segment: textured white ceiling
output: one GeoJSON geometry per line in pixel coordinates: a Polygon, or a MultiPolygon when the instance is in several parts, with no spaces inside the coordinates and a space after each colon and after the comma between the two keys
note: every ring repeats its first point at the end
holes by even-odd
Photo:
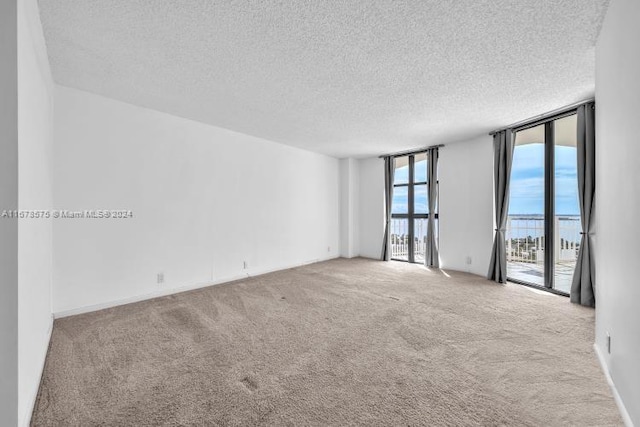
{"type": "Polygon", "coordinates": [[[362,157],[469,138],[588,97],[594,94],[594,45],[609,0],[372,0],[189,0],[40,0],[41,15],[55,82],[203,122],[338,157],[362,157]]]}

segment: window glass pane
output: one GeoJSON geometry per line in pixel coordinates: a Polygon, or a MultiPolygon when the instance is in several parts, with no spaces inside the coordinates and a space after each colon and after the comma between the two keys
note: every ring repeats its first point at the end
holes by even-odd
{"type": "Polygon", "coordinates": [[[408,214],[408,189],[407,185],[402,187],[395,187],[393,191],[392,204],[392,213],[397,214],[408,214]]]}
{"type": "Polygon", "coordinates": [[[403,157],[396,157],[395,161],[394,184],[405,184],[409,182],[409,166],[408,155],[403,157]]]}
{"type": "Polygon", "coordinates": [[[409,234],[409,224],[408,219],[392,218],[390,226],[391,252],[391,258],[395,259],[408,260],[410,239],[409,234]]]}
{"type": "Polygon", "coordinates": [[[578,193],[577,168],[577,147],[576,143],[577,115],[572,115],[567,117],[559,119],[554,122],[554,164],[555,200],[554,271],[554,288],[565,293],[570,293],[571,286],[579,249],[581,226],[578,193]]]}
{"type": "Polygon", "coordinates": [[[545,129],[544,124],[516,133],[515,145],[513,157],[510,185],[509,215],[531,215],[542,216],[544,212],[544,181],[545,159],[544,149],[545,139],[544,133],[545,129]]]}
{"type": "Polygon", "coordinates": [[[427,185],[414,185],[414,212],[418,214],[424,214],[428,213],[428,202],[427,185]]]}
{"type": "Polygon", "coordinates": [[[544,251],[545,171],[545,124],[517,132],[516,137],[513,158],[510,187],[510,195],[506,239],[507,265],[507,275],[511,278],[544,287],[544,251]]]}
{"type": "Polygon", "coordinates": [[[428,153],[420,153],[396,158],[394,168],[394,192],[392,200],[392,214],[397,216],[391,218],[391,251],[393,259],[424,263],[427,226],[428,220],[424,218],[417,218],[413,215],[408,215],[411,210],[413,214],[425,216],[429,214],[427,183],[428,169],[428,153]],[[401,215],[409,218],[397,218],[401,215]],[[412,197],[408,198],[411,192],[412,197]]]}
{"type": "Polygon", "coordinates": [[[414,182],[427,182],[427,153],[422,153],[415,155],[414,172],[414,182]]]}
{"type": "Polygon", "coordinates": [[[414,252],[415,262],[424,262],[427,230],[427,226],[428,220],[419,218],[414,220],[414,241],[415,247],[414,252]]]}

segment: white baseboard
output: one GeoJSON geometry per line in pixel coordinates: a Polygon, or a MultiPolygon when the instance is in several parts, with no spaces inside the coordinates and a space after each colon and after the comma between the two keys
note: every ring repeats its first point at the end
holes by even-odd
{"type": "Polygon", "coordinates": [[[169,289],[159,290],[150,293],[128,297],[121,299],[109,301],[102,303],[65,310],[58,311],[54,313],[54,318],[58,319],[75,315],[87,313],[155,298],[184,292],[239,280],[262,275],[274,272],[316,263],[338,258],[338,256],[333,256],[323,259],[317,259],[299,263],[269,269],[256,270],[243,274],[220,278],[214,281],[190,284],[169,289]]]}
{"type": "Polygon", "coordinates": [[[46,346],[44,346],[44,351],[40,358],[39,371],[38,381],[37,386],[30,396],[30,400],[27,406],[27,413],[23,414],[21,418],[20,426],[24,427],[28,427],[31,423],[31,419],[36,402],[42,380],[43,375],[46,362],[47,355],[50,344],[53,328],[54,318],[52,313],[48,329],[45,336],[46,342],[46,346]]]}
{"type": "Polygon", "coordinates": [[[603,355],[596,343],[593,346],[599,362],[604,373],[608,383],[612,391],[613,396],[616,403],[620,412],[623,421],[627,427],[635,427],[628,412],[619,394],[610,374],[603,355]]]}

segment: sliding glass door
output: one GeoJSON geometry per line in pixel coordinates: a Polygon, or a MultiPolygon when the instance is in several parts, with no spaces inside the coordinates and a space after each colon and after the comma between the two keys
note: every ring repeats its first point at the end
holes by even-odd
{"type": "MultiPolygon", "coordinates": [[[[427,153],[421,153],[413,155],[395,157],[394,186],[391,225],[391,259],[423,263],[425,255],[427,228],[427,221],[430,213],[428,209],[427,176],[427,153]]],[[[437,231],[437,208],[435,214],[437,231]]]]}
{"type": "Polygon", "coordinates": [[[509,211],[507,222],[506,246],[507,256],[507,275],[509,279],[525,282],[539,286],[545,285],[545,133],[545,124],[515,133],[515,140],[510,188],[509,211]]]}
{"type": "Polygon", "coordinates": [[[576,264],[581,235],[580,211],[579,206],[577,171],[577,117],[576,114],[556,120],[554,124],[554,207],[555,211],[553,228],[555,233],[553,242],[554,288],[563,293],[569,294],[576,264]]]}
{"type": "Polygon", "coordinates": [[[507,275],[509,280],[549,289],[565,294],[569,293],[580,241],[580,221],[577,191],[576,115],[573,113],[516,131],[510,189],[510,201],[506,235],[507,275]]]}

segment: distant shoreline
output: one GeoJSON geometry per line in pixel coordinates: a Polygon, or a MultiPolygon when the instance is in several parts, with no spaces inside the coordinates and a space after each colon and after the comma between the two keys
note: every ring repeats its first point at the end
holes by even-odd
{"type": "MultiPolygon", "coordinates": [[[[544,214],[508,214],[509,217],[529,217],[540,218],[540,219],[544,218],[544,214]]],[[[553,216],[566,217],[580,217],[580,214],[556,214],[553,216]]]]}

